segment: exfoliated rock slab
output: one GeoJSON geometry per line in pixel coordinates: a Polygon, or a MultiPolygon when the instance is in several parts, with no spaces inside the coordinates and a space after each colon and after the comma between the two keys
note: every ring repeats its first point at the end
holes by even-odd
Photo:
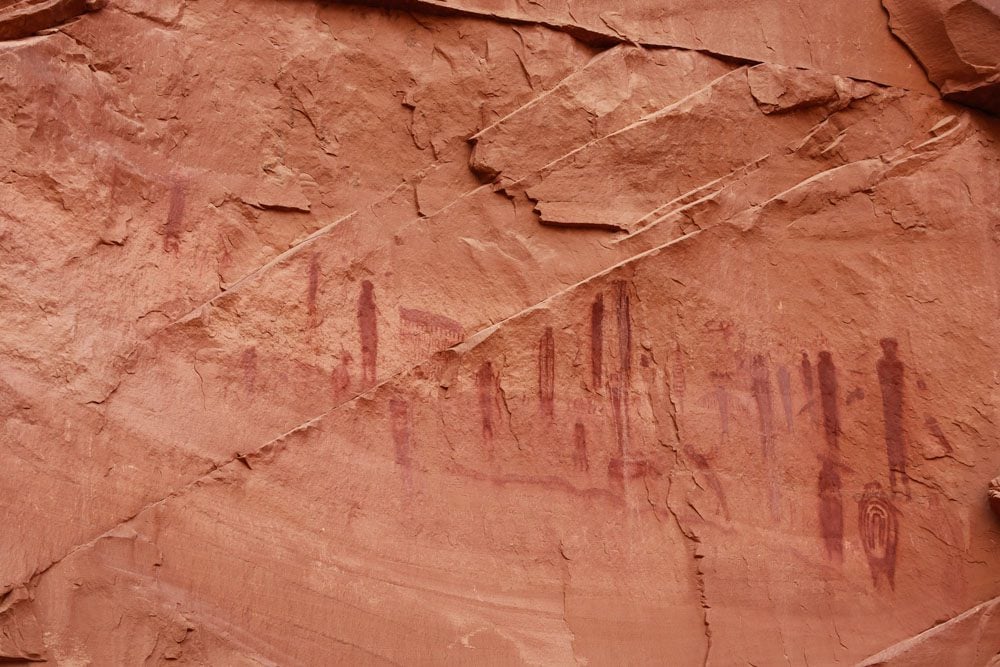
{"type": "Polygon", "coordinates": [[[997,608],[1000,601],[994,598],[878,653],[859,663],[862,667],[916,667],[922,665],[943,664],[996,665],[1000,646],[1000,626],[997,619],[997,608]]]}
{"type": "Polygon", "coordinates": [[[882,0],[889,13],[891,29],[913,52],[927,71],[929,77],[945,97],[1000,115],[1000,5],[990,0],[882,0]]]}
{"type": "Polygon", "coordinates": [[[504,186],[516,181],[594,140],[604,137],[707,86],[716,79],[735,69],[734,65],[700,53],[673,49],[643,48],[632,45],[619,45],[604,52],[551,90],[471,137],[474,149],[470,164],[474,171],[504,186]],[[538,127],[559,127],[558,133],[539,133],[538,127]]]}
{"type": "Polygon", "coordinates": [[[925,92],[934,91],[916,59],[891,35],[880,0],[854,1],[847,12],[841,6],[819,0],[726,0],[707,5],[699,0],[636,0],[611,6],[602,0],[567,2],[563,0],[539,0],[528,3],[511,0],[360,0],[365,4],[410,9],[423,12],[469,14],[522,23],[538,23],[571,33],[588,42],[605,45],[621,42],[678,47],[749,60],[816,69],[825,72],[925,92]]]}
{"type": "Polygon", "coordinates": [[[42,631],[31,605],[32,596],[26,588],[21,587],[6,594],[0,602],[0,659],[9,663],[22,663],[41,662],[46,660],[46,651],[42,638],[42,631]]]}
{"type": "Polygon", "coordinates": [[[41,31],[55,27],[88,12],[99,10],[107,4],[107,0],[9,0],[0,4],[0,40],[15,40],[33,35],[41,31]]]}
{"type": "Polygon", "coordinates": [[[749,69],[741,68],[712,81],[708,85],[622,129],[583,146],[505,190],[523,193],[534,202],[542,223],[573,227],[590,227],[635,233],[666,205],[710,181],[722,179],[780,150],[796,138],[801,138],[837,108],[846,106],[855,97],[871,93],[853,82],[831,76],[799,75],[798,70],[764,65],[749,69]],[[784,115],[773,114],[783,80],[811,91],[795,104],[789,102],[784,115]]]}
{"type": "MultiPolygon", "coordinates": [[[[915,97],[888,91],[866,96],[829,115],[805,134],[776,152],[717,179],[711,180],[672,200],[645,217],[638,231],[614,239],[613,244],[627,246],[631,253],[642,252],[701,229],[725,222],[744,227],[753,226],[763,216],[781,216],[791,225],[799,216],[821,210],[835,200],[868,190],[896,165],[904,165],[939,154],[976,130],[967,114],[953,115],[931,98],[915,97]]],[[[892,207],[893,219],[902,225],[920,227],[930,224],[923,213],[909,205],[892,207]]],[[[955,181],[949,178],[946,187],[954,187],[955,181]]]]}
{"type": "Polygon", "coordinates": [[[251,650],[252,638],[210,606],[199,603],[196,595],[186,596],[187,602],[178,605],[178,590],[159,576],[165,558],[154,540],[128,526],[120,526],[104,535],[88,548],[69,557],[52,568],[34,590],[30,609],[46,609],[44,617],[38,624],[47,632],[46,660],[59,664],[71,664],[83,657],[95,664],[185,664],[251,666],[276,663],[251,650]],[[189,604],[198,608],[197,621],[193,619],[189,604]]]}

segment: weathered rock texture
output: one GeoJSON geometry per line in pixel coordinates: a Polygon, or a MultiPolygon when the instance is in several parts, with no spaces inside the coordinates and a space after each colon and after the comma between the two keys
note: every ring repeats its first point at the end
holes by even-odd
{"type": "MultiPolygon", "coordinates": [[[[43,34],[0,42],[0,314],[0,520],[0,660],[74,665],[239,664],[931,664],[959,643],[969,664],[986,664],[1000,649],[992,615],[1000,589],[1000,530],[986,493],[1000,466],[997,363],[1000,218],[1000,121],[940,99],[911,55],[892,36],[879,2],[722,2],[533,3],[418,0],[379,7],[298,0],[114,1],[100,11],[42,22],[43,34]]],[[[5,13],[54,3],[4,3],[5,13]]]]}
{"type": "Polygon", "coordinates": [[[913,51],[926,69],[929,77],[948,98],[1000,114],[1000,0],[882,0],[892,16],[890,27],[913,51]]]}

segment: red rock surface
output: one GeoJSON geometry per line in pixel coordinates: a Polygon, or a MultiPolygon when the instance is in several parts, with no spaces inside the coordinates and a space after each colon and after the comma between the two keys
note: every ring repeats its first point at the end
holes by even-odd
{"type": "Polygon", "coordinates": [[[101,8],[106,4],[106,0],[0,0],[0,39],[9,40],[27,37],[66,22],[79,16],[86,12],[101,8]]]}
{"type": "Polygon", "coordinates": [[[947,98],[1000,114],[1000,2],[994,0],[882,0],[892,17],[890,23],[892,29],[913,51],[927,71],[929,77],[947,98]]]}
{"type": "MultiPolygon", "coordinates": [[[[657,5],[632,1],[610,12],[597,3],[411,2],[378,6],[298,1],[113,1],[98,12],[43,21],[29,34],[0,42],[0,145],[4,150],[0,211],[0,426],[5,465],[0,467],[0,660],[80,664],[894,664],[987,664],[1000,648],[991,620],[1000,568],[1000,530],[986,491],[999,468],[996,359],[1000,225],[1000,122],[985,113],[941,100],[874,1],[835,10],[826,2],[657,5]]],[[[48,4],[4,3],[2,14],[48,4]]]]}

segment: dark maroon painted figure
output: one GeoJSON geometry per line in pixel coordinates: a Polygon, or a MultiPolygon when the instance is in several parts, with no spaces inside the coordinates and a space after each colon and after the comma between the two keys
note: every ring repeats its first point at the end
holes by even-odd
{"type": "Polygon", "coordinates": [[[790,434],[793,430],[793,406],[791,392],[790,375],[787,367],[781,364],[777,371],[777,378],[787,430],[790,434]]]}
{"type": "Polygon", "coordinates": [[[362,284],[358,304],[358,316],[361,350],[363,388],[368,389],[376,384],[377,372],[378,337],[377,330],[377,311],[372,281],[364,280],[362,284]]]}
{"type": "Polygon", "coordinates": [[[320,264],[318,254],[313,254],[310,260],[308,278],[307,301],[308,326],[312,328],[318,325],[317,310],[317,300],[320,272],[320,264]]]}
{"type": "Polygon", "coordinates": [[[603,380],[603,330],[604,308],[604,294],[598,294],[591,306],[591,355],[592,389],[596,392],[600,390],[603,380]]]}
{"type": "Polygon", "coordinates": [[[627,459],[628,444],[630,437],[630,422],[629,395],[631,384],[632,358],[632,329],[629,288],[629,284],[623,280],[614,281],[614,290],[616,310],[619,370],[612,374],[609,383],[619,459],[624,463],[627,459]]]}
{"type": "Polygon", "coordinates": [[[812,374],[812,366],[808,354],[802,351],[802,356],[800,368],[803,388],[806,398],[806,405],[811,416],[815,418],[814,386],[812,374]]]}
{"type": "Polygon", "coordinates": [[[859,534],[868,562],[874,586],[878,587],[880,580],[885,580],[893,590],[896,565],[899,527],[898,513],[878,482],[866,484],[864,493],[859,502],[858,517],[859,534]]]}
{"type": "Polygon", "coordinates": [[[539,341],[538,360],[538,395],[543,413],[549,416],[553,416],[554,408],[555,384],[555,347],[553,331],[552,327],[546,327],[539,341]]]}
{"type": "Polygon", "coordinates": [[[164,238],[164,252],[175,252],[179,250],[180,236],[182,232],[186,198],[185,186],[180,182],[174,182],[171,186],[167,219],[163,228],[164,238]]]}
{"type": "Polygon", "coordinates": [[[492,443],[494,432],[494,420],[496,379],[491,361],[485,361],[480,366],[476,375],[477,396],[480,410],[482,435],[484,443],[492,454],[492,443]]]}
{"type": "Polygon", "coordinates": [[[884,431],[889,467],[891,489],[895,491],[897,487],[897,477],[901,478],[908,494],[908,479],[906,473],[906,446],[903,422],[904,387],[904,366],[897,354],[899,345],[895,339],[886,338],[879,341],[884,355],[877,361],[876,368],[881,390],[883,407],[884,431]]]}
{"type": "Polygon", "coordinates": [[[632,327],[630,309],[630,298],[628,290],[628,283],[624,281],[615,281],[615,291],[617,310],[618,342],[618,350],[622,384],[626,389],[630,386],[632,345],[632,327]]]}
{"type": "Polygon", "coordinates": [[[839,438],[840,430],[838,400],[837,396],[838,386],[836,375],[836,369],[833,363],[831,353],[825,351],[819,353],[819,360],[817,368],[820,391],[820,402],[822,410],[824,434],[828,448],[832,450],[839,450],[839,438]]]}
{"type": "Polygon", "coordinates": [[[574,427],[574,442],[573,461],[575,466],[578,470],[585,471],[589,470],[589,464],[587,448],[586,433],[584,425],[578,421],[574,427]]]}
{"type": "Polygon", "coordinates": [[[824,458],[818,479],[819,499],[819,515],[821,534],[828,557],[838,561],[842,560],[843,548],[843,526],[842,481],[837,462],[828,458],[824,458]]]}
{"type": "Polygon", "coordinates": [[[838,561],[843,559],[843,520],[842,483],[840,472],[839,438],[840,430],[837,396],[838,389],[835,368],[830,351],[821,351],[817,368],[820,392],[820,401],[823,414],[823,426],[826,443],[826,452],[821,458],[822,464],[818,482],[820,531],[829,557],[838,561]]]}

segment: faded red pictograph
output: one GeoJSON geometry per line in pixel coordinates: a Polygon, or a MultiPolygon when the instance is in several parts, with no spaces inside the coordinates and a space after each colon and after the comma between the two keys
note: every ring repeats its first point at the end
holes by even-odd
{"type": "Polygon", "coordinates": [[[754,355],[751,364],[751,389],[758,415],[758,426],[763,462],[768,476],[769,484],[768,501],[772,519],[776,521],[780,518],[780,492],[778,483],[775,478],[774,443],[775,438],[774,427],[774,416],[772,386],[767,361],[763,355],[754,355]]]}
{"type": "Polygon", "coordinates": [[[679,413],[684,413],[684,400],[686,392],[686,380],[684,358],[684,353],[679,342],[675,342],[674,348],[674,352],[671,356],[670,390],[679,413]]]}
{"type": "Polygon", "coordinates": [[[412,348],[424,353],[431,353],[448,348],[462,341],[464,337],[464,330],[461,324],[455,320],[445,316],[418,309],[399,307],[400,326],[400,338],[412,348]]]}
{"type": "Polygon", "coordinates": [[[538,354],[538,397],[542,412],[550,418],[554,413],[555,387],[555,341],[552,327],[546,327],[539,341],[538,354]]]}
{"type": "Polygon", "coordinates": [[[786,366],[780,365],[777,370],[777,378],[787,432],[790,433],[794,431],[794,413],[791,389],[791,382],[789,370],[786,366]]]}
{"type": "Polygon", "coordinates": [[[930,415],[925,415],[925,425],[928,430],[942,448],[945,454],[949,454],[953,452],[952,446],[946,436],[936,418],[930,415]]]}
{"type": "Polygon", "coordinates": [[[906,471],[907,448],[903,420],[904,396],[904,365],[898,357],[898,342],[892,338],[885,338],[879,341],[883,351],[883,355],[876,364],[876,368],[881,390],[883,409],[884,435],[889,466],[890,486],[893,491],[897,491],[897,480],[901,479],[909,497],[909,482],[906,471]]]}
{"type": "Polygon", "coordinates": [[[247,392],[251,394],[254,392],[257,378],[257,352],[256,347],[252,346],[245,349],[242,354],[240,364],[243,371],[244,386],[247,392]]]}
{"type": "Polygon", "coordinates": [[[610,379],[608,387],[612,410],[613,424],[615,430],[617,446],[617,458],[624,459],[627,454],[627,448],[628,426],[627,421],[625,399],[617,374],[610,379]]]}
{"type": "Polygon", "coordinates": [[[483,361],[476,373],[476,383],[477,395],[480,413],[482,438],[489,457],[493,456],[493,441],[495,430],[497,378],[494,372],[492,361],[483,361]]]}
{"type": "Polygon", "coordinates": [[[898,512],[889,499],[878,482],[866,483],[864,494],[859,501],[858,518],[859,535],[868,561],[873,583],[877,588],[883,579],[893,590],[896,565],[899,527],[898,512]]]}
{"type": "Polygon", "coordinates": [[[719,385],[714,391],[715,397],[719,412],[721,433],[723,442],[727,442],[730,431],[730,401],[728,392],[723,386],[719,385]]]}
{"type": "Polygon", "coordinates": [[[353,361],[352,356],[347,351],[342,351],[339,358],[339,363],[331,370],[331,388],[334,400],[338,398],[349,389],[351,380],[350,367],[353,361]]]}
{"type": "Polygon", "coordinates": [[[719,503],[719,505],[724,517],[729,520],[731,517],[727,499],[720,480],[712,464],[712,457],[699,452],[693,447],[689,445],[685,445],[683,450],[686,457],[693,462],[698,469],[704,474],[709,484],[719,503]]]}
{"type": "Polygon", "coordinates": [[[377,361],[378,349],[377,310],[373,285],[371,281],[365,279],[361,285],[357,311],[359,327],[362,369],[363,389],[367,389],[377,384],[377,361]]]}
{"type": "MultiPolygon", "coordinates": [[[[731,396],[726,386],[732,380],[729,372],[711,371],[709,377],[715,385],[699,402],[706,407],[715,406],[719,415],[720,437],[719,442],[726,452],[730,434],[730,422],[733,411],[745,412],[745,406],[731,396]]],[[[727,499],[714,465],[719,448],[719,444],[712,446],[709,451],[703,453],[690,443],[683,443],[682,448],[685,456],[705,477],[718,502],[723,515],[728,521],[730,514],[727,499]]]]}
{"type": "Polygon", "coordinates": [[[165,252],[178,252],[180,247],[180,238],[183,230],[186,201],[186,188],[182,181],[176,179],[171,182],[167,218],[163,228],[163,247],[165,252]]]}
{"type": "Polygon", "coordinates": [[[821,351],[819,355],[819,361],[817,366],[826,450],[821,457],[822,464],[818,480],[819,512],[820,532],[829,558],[839,561],[843,559],[843,511],[839,445],[840,426],[838,406],[838,389],[836,371],[830,351],[821,351]]]}
{"type": "Polygon", "coordinates": [[[865,394],[864,390],[860,387],[856,387],[848,393],[845,398],[845,403],[849,406],[856,402],[865,399],[865,394]]]}
{"type": "Polygon", "coordinates": [[[721,442],[725,445],[728,441],[730,433],[730,422],[734,407],[734,402],[726,386],[731,380],[731,376],[728,372],[710,371],[709,376],[715,386],[699,401],[703,405],[716,407],[718,411],[721,436],[721,442]]]}
{"type": "Polygon", "coordinates": [[[816,410],[814,392],[814,386],[812,365],[807,352],[802,352],[800,367],[800,374],[806,401],[805,408],[807,408],[812,418],[816,419],[816,410]]]}
{"type": "Polygon", "coordinates": [[[627,480],[637,479],[656,476],[660,476],[661,473],[654,463],[646,459],[638,459],[634,458],[624,459],[620,457],[612,457],[608,463],[608,476],[612,483],[617,485],[627,480]]]}
{"type": "Polygon", "coordinates": [[[630,387],[632,360],[632,329],[629,287],[627,281],[618,280],[614,284],[617,318],[619,367],[622,385],[626,388],[630,387]]]}
{"type": "Polygon", "coordinates": [[[577,421],[574,426],[573,443],[574,441],[573,458],[573,462],[576,469],[582,471],[589,471],[589,461],[588,457],[586,429],[583,423],[577,421]]]}
{"type": "Polygon", "coordinates": [[[751,364],[751,387],[758,414],[758,429],[763,454],[766,459],[770,459],[773,453],[774,436],[772,388],[770,380],[770,375],[765,358],[761,355],[755,355],[751,364]]]}
{"type": "Polygon", "coordinates": [[[409,402],[399,399],[390,399],[390,422],[394,446],[394,461],[402,470],[404,480],[408,485],[411,480],[410,476],[412,471],[411,451],[412,445],[412,431],[409,402]]]}
{"type": "Polygon", "coordinates": [[[607,384],[608,396],[611,406],[617,446],[617,451],[614,458],[624,461],[629,460],[630,420],[629,400],[631,385],[632,355],[632,329],[629,284],[623,280],[618,280],[613,283],[614,300],[616,316],[617,352],[618,370],[610,374],[607,384]]]}

